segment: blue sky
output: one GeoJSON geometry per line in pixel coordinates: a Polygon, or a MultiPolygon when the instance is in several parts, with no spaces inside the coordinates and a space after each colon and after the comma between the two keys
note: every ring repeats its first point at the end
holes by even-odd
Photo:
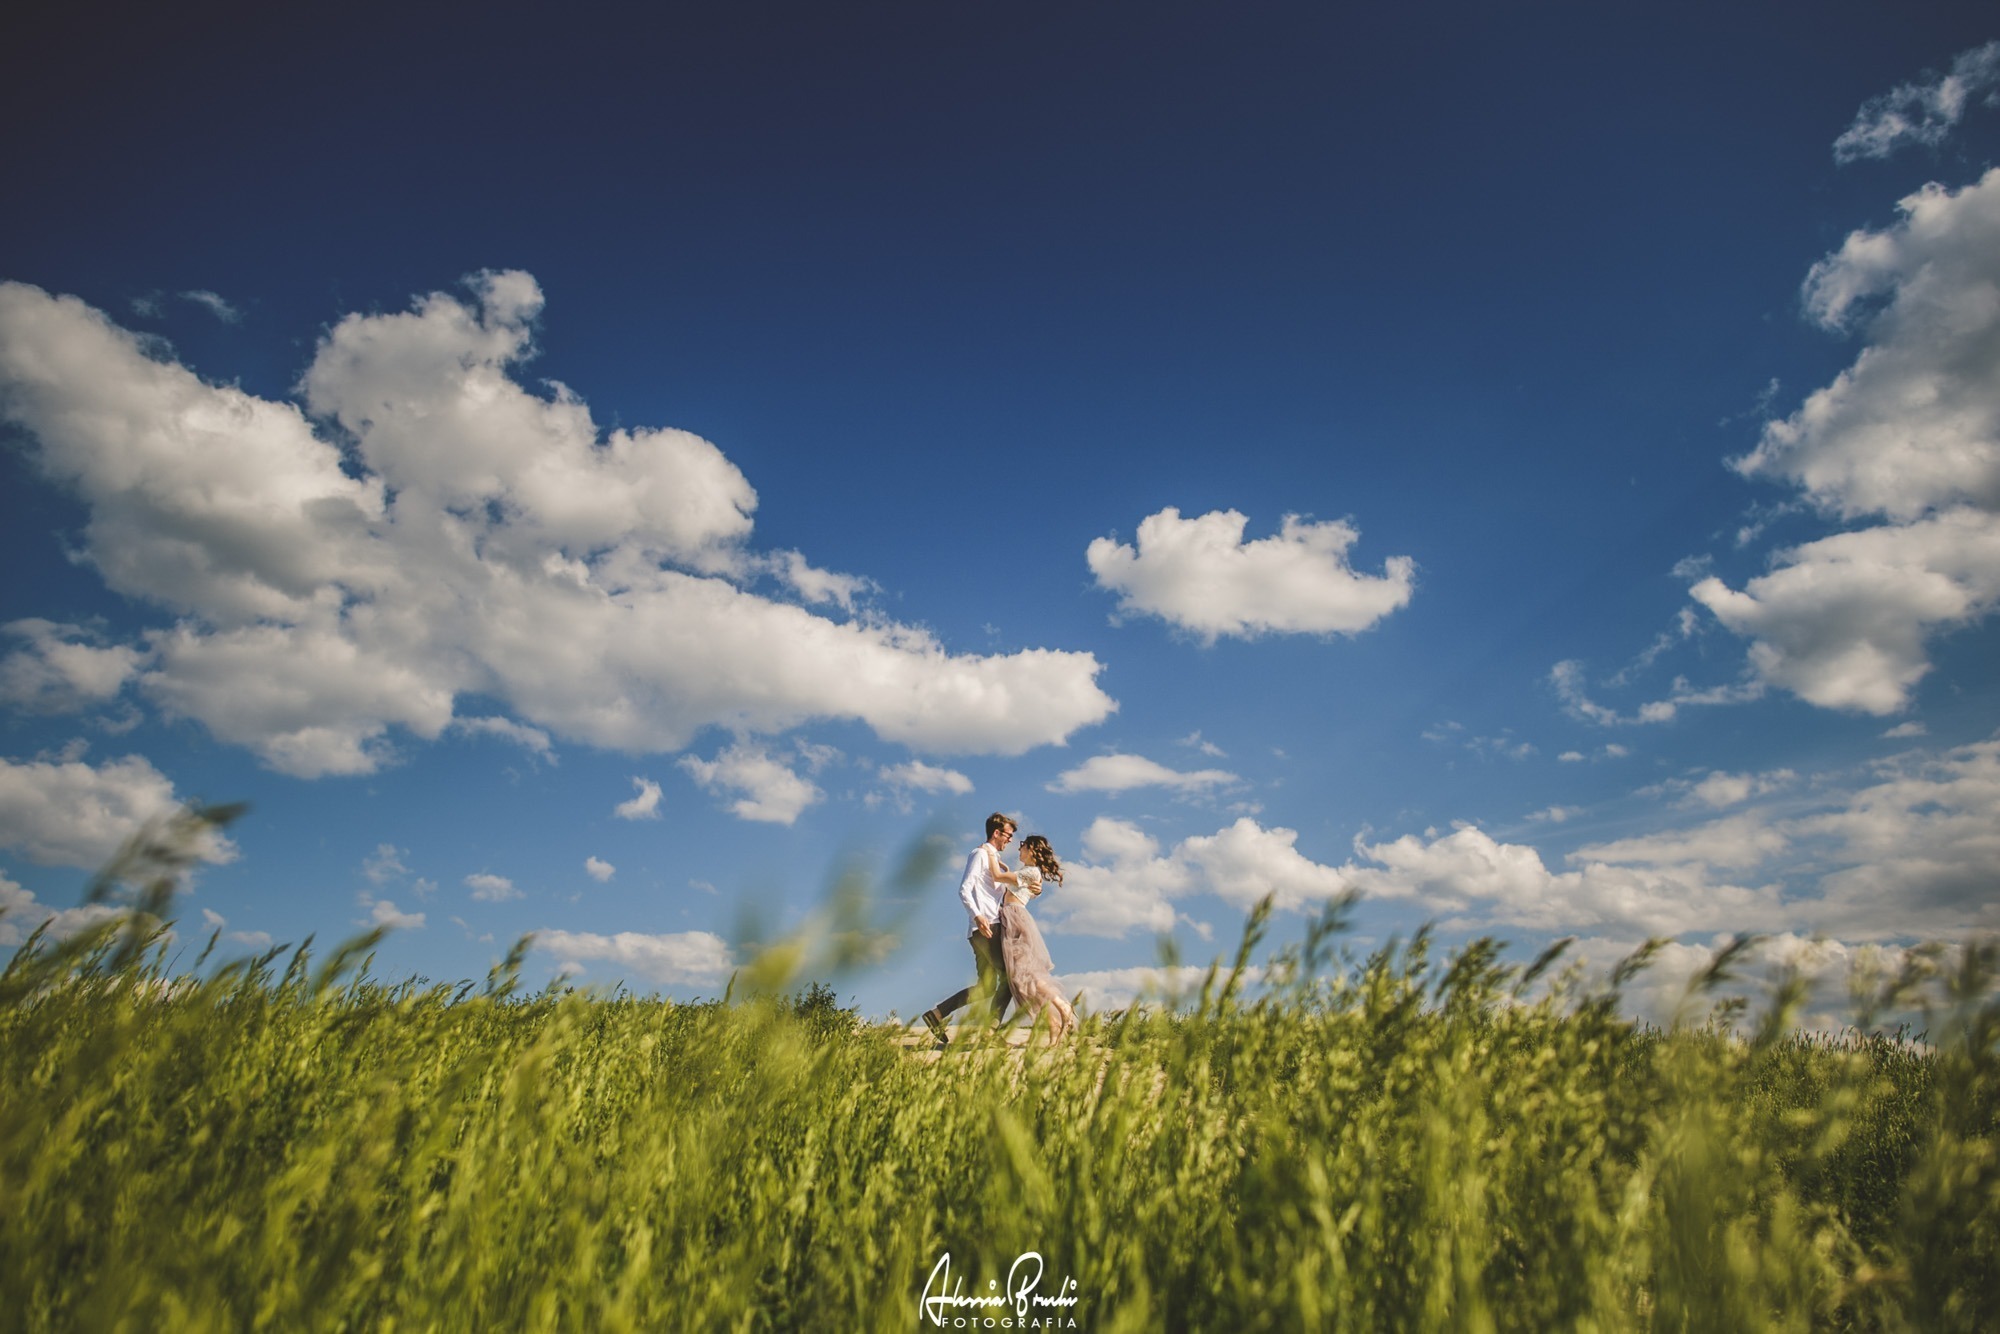
{"type": "MultiPolygon", "coordinates": [[[[1073,872],[1039,907],[1061,974],[1111,1004],[1146,982],[1164,932],[1197,961],[1231,947],[1247,905],[1275,893],[1282,941],[1324,897],[1358,888],[1364,942],[1435,920],[1449,939],[1494,932],[1528,949],[1571,933],[1600,965],[1654,934],[1683,973],[1735,930],[1832,978],[1865,953],[2000,927],[2000,629],[2000,35],[1980,6],[1809,5],[1334,13],[1320,6],[709,7],[714,13],[346,12],[309,31],[263,13],[20,30],[30,73],[0,92],[17,133],[0,236],[0,626],[0,945],[45,916],[72,930],[86,874],[138,825],[189,798],[252,803],[183,902],[182,935],[220,928],[231,950],[394,924],[376,965],[385,976],[479,977],[519,934],[539,932],[529,973],[712,996],[742,956],[742,921],[801,922],[843,858],[882,868],[928,830],[968,849],[995,807],[1050,837],[1073,872]]],[[[915,1013],[970,972],[951,875],[918,893],[901,953],[839,986],[872,1013],[915,1013]]]]}

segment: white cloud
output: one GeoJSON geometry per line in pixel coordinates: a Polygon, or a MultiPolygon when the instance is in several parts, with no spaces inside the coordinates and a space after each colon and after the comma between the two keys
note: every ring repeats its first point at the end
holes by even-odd
{"type": "Polygon", "coordinates": [[[548,733],[538,728],[525,726],[504,717],[455,717],[450,726],[452,731],[469,735],[485,735],[494,736],[521,746],[539,758],[553,764],[557,762],[548,733]]]}
{"type": "Polygon", "coordinates": [[[1157,842],[1135,824],[1101,816],[1084,832],[1082,856],[1065,862],[1066,877],[1060,890],[1043,900],[1050,930],[1118,938],[1134,930],[1161,932],[1171,929],[1176,919],[1172,901],[1199,892],[1211,893],[1245,910],[1269,893],[1280,909],[1296,909],[1339,893],[1344,886],[1341,871],[1312,861],[1296,849],[1297,831],[1264,827],[1246,816],[1211,835],[1185,838],[1163,857],[1157,842]]]}
{"type": "Polygon", "coordinates": [[[1171,506],[1140,521],[1134,547],[1104,536],[1090,542],[1086,559],[1101,588],[1120,594],[1120,611],[1156,615],[1212,644],[1219,636],[1250,638],[1267,633],[1359,633],[1407,603],[1414,589],[1415,562],[1407,556],[1389,557],[1382,577],[1358,573],[1348,564],[1348,552],[1360,533],[1346,522],[1311,522],[1293,514],[1284,517],[1279,534],[1245,543],[1246,516],[1234,510],[1212,512],[1187,520],[1171,506]]]}
{"type": "Polygon", "coordinates": [[[1239,908],[1249,908],[1269,893],[1279,909],[1299,909],[1310,903],[1335,896],[1346,888],[1340,870],[1314,862],[1296,850],[1297,831],[1283,828],[1265,828],[1249,818],[1240,818],[1232,825],[1212,835],[1186,839],[1176,847],[1175,855],[1203,876],[1210,891],[1239,908]]]}
{"type": "Polygon", "coordinates": [[[719,794],[734,792],[742,794],[729,808],[740,819],[791,825],[805,808],[819,801],[825,795],[818,787],[776,759],[760,746],[741,743],[723,749],[712,761],[689,755],[677,762],[706,790],[719,794]]]}
{"type": "MultiPolygon", "coordinates": [[[[181,806],[171,782],[143,757],[135,755],[93,767],[79,760],[42,760],[20,763],[0,759],[0,847],[18,851],[36,862],[96,869],[149,821],[167,818],[181,806]]],[[[232,841],[211,830],[199,848],[202,859],[214,863],[230,862],[236,854],[232,841]]]]}
{"type": "Polygon", "coordinates": [[[243,317],[241,311],[217,293],[203,288],[179,292],[180,297],[207,310],[222,322],[229,324],[239,323],[243,317]]]}
{"type": "Polygon", "coordinates": [[[1759,677],[1821,707],[1883,715],[1907,708],[1913,688],[1931,670],[1924,643],[1937,630],[1968,624],[1989,614],[2000,595],[2000,515],[1959,507],[1911,524],[1880,526],[1837,534],[1781,553],[1778,567],[1736,591],[1711,576],[1690,591],[1725,627],[1752,640],[1748,662],[1759,677]]]}
{"type": "Polygon", "coordinates": [[[1718,819],[1686,829],[1659,832],[1588,846],[1570,855],[1573,862],[1744,869],[1762,866],[1791,846],[1788,837],[1759,812],[1718,819]]]}
{"type": "Polygon", "coordinates": [[[1775,768],[1766,774],[1725,774],[1719,770],[1703,778],[1687,793],[1692,800],[1718,809],[1750,800],[1754,796],[1763,796],[1768,792],[1774,792],[1798,782],[1798,775],[1787,768],[1775,768]]]}
{"type": "Polygon", "coordinates": [[[879,772],[883,779],[894,786],[905,790],[964,795],[973,791],[973,783],[965,774],[948,768],[938,767],[914,760],[901,764],[883,767],[879,772]]]}
{"type": "Polygon", "coordinates": [[[1660,829],[1580,848],[1565,857],[1570,870],[1552,871],[1534,847],[1499,842],[1475,826],[1374,844],[1356,840],[1356,859],[1340,869],[1344,880],[1378,897],[1411,901],[1466,927],[1516,926],[1551,932],[1596,932],[1629,939],[1703,931],[1818,931],[1856,941],[1951,937],[2000,929],[2000,902],[1992,893],[1992,867],[2000,862],[2000,738],[1935,754],[1904,754],[1849,775],[1823,775],[1812,791],[1801,795],[1785,771],[1750,778],[1747,807],[1685,827],[1660,829]]]}
{"type": "Polygon", "coordinates": [[[1171,769],[1147,758],[1131,754],[1113,753],[1093,757],[1074,769],[1068,770],[1046,785],[1048,790],[1059,793],[1096,792],[1117,793],[1143,787],[1163,787],[1182,793],[1197,792],[1241,782],[1235,774],[1217,769],[1184,772],[1171,769]]]}
{"type": "Polygon", "coordinates": [[[1881,735],[1883,739],[1898,739],[1922,737],[1928,735],[1928,728],[1923,722],[1913,720],[1895,725],[1885,730],[1881,735]]]}
{"type": "Polygon", "coordinates": [[[1689,798],[1693,802],[1719,809],[1784,788],[1797,781],[1797,774],[1786,768],[1759,774],[1733,774],[1714,770],[1690,788],[1689,798]]]}
{"type": "Polygon", "coordinates": [[[1580,751],[1570,750],[1557,755],[1560,763],[1576,763],[1581,762],[1586,758],[1580,751]]]}
{"type": "Polygon", "coordinates": [[[580,965],[599,960],[658,984],[695,986],[712,985],[725,979],[733,966],[728,946],[719,936],[701,931],[673,934],[618,933],[614,935],[548,930],[535,933],[534,948],[549,952],[567,964],[580,965]]]}
{"type": "Polygon", "coordinates": [[[393,844],[385,842],[377,845],[376,851],[364,859],[362,871],[371,882],[380,885],[393,878],[409,874],[409,869],[402,860],[404,853],[393,844]]]}
{"type": "Polygon", "coordinates": [[[390,900],[370,900],[364,905],[370,908],[370,916],[362,925],[387,927],[393,929],[423,929],[426,924],[426,914],[421,912],[413,913],[401,912],[390,900]]]}
{"type": "MultiPolygon", "coordinates": [[[[1590,698],[1581,661],[1565,660],[1552,667],[1549,678],[1568,713],[1577,718],[1606,727],[1668,723],[1674,720],[1683,706],[1710,706],[1748,702],[1761,697],[1765,690],[1761,682],[1749,681],[1697,689],[1683,677],[1674,679],[1668,698],[1642,703],[1635,712],[1625,715],[1590,698]]],[[[1629,754],[1622,746],[1606,746],[1607,755],[1629,754]]]]}
{"type": "Polygon", "coordinates": [[[222,940],[257,950],[269,950],[274,938],[266,931],[227,931],[227,918],[211,909],[203,908],[202,915],[205,927],[212,932],[220,932],[222,940]]]}
{"type": "Polygon", "coordinates": [[[8,635],[27,641],[25,646],[0,659],[0,702],[29,712],[50,714],[75,712],[115,698],[138,670],[146,655],[133,648],[93,644],[95,636],[83,627],[30,617],[0,627],[8,635]]]}
{"type": "Polygon", "coordinates": [[[106,904],[87,905],[65,910],[54,910],[39,902],[34,894],[0,872],[0,947],[20,946],[43,923],[48,923],[47,939],[60,940],[75,934],[93,924],[116,915],[119,910],[106,904]]]}
{"type": "Polygon", "coordinates": [[[1908,143],[1934,147],[1942,143],[1963,115],[1964,109],[1977,94],[2000,83],[2000,40],[1960,53],[1949,73],[1922,83],[1905,84],[1862,105],[1851,126],[1836,139],[1833,146],[1835,161],[1843,163],[1872,158],[1885,158],[1908,143]]]}
{"type": "MultiPolygon", "coordinates": [[[[1756,677],[1823,707],[1885,715],[1903,709],[1930,666],[1926,644],[1933,635],[1983,619],[2000,603],[2000,300],[2000,168],[1975,183],[1956,192],[1934,183],[1901,201],[1902,221],[1880,232],[1858,231],[1813,268],[1805,284],[1806,309],[1823,327],[1837,331],[1864,324],[1869,341],[1853,363],[1789,417],[1767,423],[1756,449],[1733,464],[1746,476],[1775,479],[1798,487],[1822,512],[1849,522],[1873,518],[1882,521],[1780,551],[1771,570],[1738,592],[1713,576],[1696,583],[1690,593],[1729,629],[1752,640],[1748,661],[1756,677]]],[[[2000,57],[1998,45],[1982,49],[1989,66],[2000,57]]]]}
{"type": "MultiPolygon", "coordinates": [[[[1208,973],[1208,965],[1178,965],[1167,967],[1154,965],[1058,974],[1056,980],[1068,996],[1081,992],[1084,1005],[1095,1011],[1125,1009],[1137,1002],[1164,1003],[1170,996],[1185,999],[1198,995],[1208,973]]],[[[1264,970],[1259,967],[1245,968],[1245,981],[1255,983],[1263,980],[1264,970]]],[[[1218,988],[1227,976],[1226,968],[1218,972],[1218,988]]]]}
{"type": "Polygon", "coordinates": [[[658,783],[648,778],[635,776],[631,781],[638,790],[638,794],[614,807],[614,815],[625,820],[658,819],[662,790],[658,783]]]}
{"type": "MultiPolygon", "coordinates": [[[[1797,1017],[1804,1028],[1838,1029],[1853,1021],[1847,985],[1852,970],[1872,964],[1893,972],[1904,956],[1901,950],[1786,932],[1771,933],[1753,942],[1738,959],[1735,982],[1725,982],[1705,995],[1690,997],[1689,982],[1711,965],[1731,934],[1724,932],[1703,943],[1670,942],[1655,955],[1648,966],[1625,984],[1623,1010],[1632,1016],[1663,1025],[1672,1021],[1699,1022],[1714,1003],[1735,997],[1748,1001],[1755,1016],[1769,999],[1771,983],[1780,971],[1790,966],[1808,986],[1807,1009],[1797,1017]]],[[[1638,938],[1579,937],[1564,958],[1584,966],[1586,987],[1603,987],[1611,969],[1641,946],[1638,938]]]]}
{"type": "MultiPolygon", "coordinates": [[[[1631,940],[1719,931],[1825,933],[1850,942],[1953,937],[2000,930],[2000,901],[1992,894],[1992,868],[2000,863],[2000,737],[1938,753],[1906,752],[1853,772],[1819,774],[1809,786],[1787,770],[1675,780],[1641,795],[1674,798],[1655,807],[1669,821],[1675,808],[1720,812],[1691,823],[1663,826],[1577,848],[1552,867],[1535,846],[1502,841],[1472,824],[1377,841],[1357,836],[1350,859],[1334,867],[1300,853],[1295,832],[1242,819],[1212,835],[1184,839],[1169,851],[1135,823],[1102,817],[1086,829],[1064,885],[1041,902],[1049,931],[1112,937],[1173,929],[1178,901],[1204,891],[1244,909],[1268,893],[1282,909],[1304,909],[1351,888],[1378,899],[1413,904],[1453,929],[1515,928],[1631,940]]],[[[1556,808],[1534,817],[1557,825],[1556,808]]]]}
{"type": "Polygon", "coordinates": [[[1553,805],[1531,814],[1527,818],[1532,822],[1545,822],[1561,824],[1581,813],[1581,808],[1553,805]]]}
{"type": "Polygon", "coordinates": [[[406,313],[346,316],[323,339],[302,380],[306,408],[333,428],[323,434],[300,408],[201,380],[81,302],[17,283],[0,285],[0,415],[26,431],[40,468],[88,506],[83,552],[112,589],[173,611],[177,624],[153,632],[139,686],[165,709],[297,776],[370,772],[392,757],[391,729],[435,740],[463,694],[496,697],[525,728],[627,752],[677,751],[706,726],[773,734],[818,718],[861,721],[883,738],[922,750],[1017,754],[1104,719],[1116,706],[1095,684],[1100,663],[1090,654],[1036,648],[1008,655],[953,655],[923,630],[869,618],[835,620],[742,586],[770,572],[805,598],[851,606],[859,581],[747,550],[756,495],[743,475],[709,442],[675,429],[600,430],[582,401],[560,385],[538,398],[515,381],[542,295],[525,273],[483,273],[466,299],[434,293],[406,313]]]}
{"type": "Polygon", "coordinates": [[[803,555],[794,550],[775,555],[771,562],[772,572],[804,600],[814,604],[833,603],[850,612],[854,610],[857,597],[875,588],[874,582],[864,577],[836,573],[812,567],[803,555]]]}
{"type": "Polygon", "coordinates": [[[1159,845],[1135,824],[1099,816],[1082,835],[1083,856],[1065,860],[1065,880],[1059,889],[1041,899],[1044,922],[1051,931],[1118,938],[1135,929],[1157,933],[1171,930],[1176,917],[1170,901],[1191,891],[1194,878],[1185,866],[1172,859],[1158,857],[1159,845]]]}
{"type": "Polygon", "coordinates": [[[1354,859],[1340,869],[1342,879],[1376,898],[1413,901],[1454,927],[1514,926],[1549,932],[1621,929],[1643,935],[1674,935],[1725,921],[1745,929],[1762,929],[1779,917],[1777,891],[1719,882],[1699,866],[1618,865],[1602,860],[1586,860],[1578,870],[1552,872],[1532,846],[1498,842],[1478,827],[1464,826],[1439,837],[1407,836],[1374,845],[1357,838],[1354,859]]]}
{"type": "Polygon", "coordinates": [[[1197,730],[1178,740],[1177,744],[1197,749],[1203,754],[1215,758],[1223,758],[1227,754],[1221,747],[1205,739],[1201,731],[1197,730]]]}
{"type": "Polygon", "coordinates": [[[1784,827],[1794,840],[1815,845],[1817,856],[1833,868],[1817,882],[1823,898],[1810,925],[1850,938],[1944,937],[2000,930],[2000,898],[1994,895],[1994,868],[2000,865],[2000,738],[1932,754],[1903,754],[1872,767],[1868,783],[1843,794],[1821,811],[1789,820],[1784,827]]]}
{"type": "Polygon", "coordinates": [[[475,901],[498,902],[522,898],[523,894],[509,878],[485,872],[466,875],[464,882],[471,891],[471,896],[475,901]]]}
{"type": "Polygon", "coordinates": [[[475,943],[492,943],[496,939],[491,931],[475,933],[465,919],[454,914],[449,920],[460,928],[466,939],[475,943]]]}
{"type": "Polygon", "coordinates": [[[585,863],[585,869],[591,877],[601,883],[609,882],[615,874],[616,868],[610,863],[593,855],[587,857],[585,863]]]}

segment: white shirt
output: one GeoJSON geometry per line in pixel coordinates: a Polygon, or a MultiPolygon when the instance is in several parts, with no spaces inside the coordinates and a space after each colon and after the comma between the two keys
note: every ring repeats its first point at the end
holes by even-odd
{"type": "Polygon", "coordinates": [[[983,843],[969,855],[959,892],[960,898],[968,913],[968,934],[977,934],[979,929],[978,919],[983,917],[989,924],[997,921],[1000,909],[999,886],[992,875],[999,856],[989,843],[983,843]]]}

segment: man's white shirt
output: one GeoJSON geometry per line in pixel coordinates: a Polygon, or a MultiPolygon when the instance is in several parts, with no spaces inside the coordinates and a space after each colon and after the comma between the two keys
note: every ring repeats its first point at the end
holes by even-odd
{"type": "Polygon", "coordinates": [[[968,934],[977,934],[979,927],[978,919],[983,917],[989,924],[997,921],[1000,909],[999,888],[992,872],[999,859],[990,843],[983,843],[969,857],[959,891],[961,901],[968,913],[968,934]]]}

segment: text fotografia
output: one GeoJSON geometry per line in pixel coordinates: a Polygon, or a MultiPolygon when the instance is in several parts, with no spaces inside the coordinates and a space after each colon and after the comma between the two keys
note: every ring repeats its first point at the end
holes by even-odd
{"type": "Polygon", "coordinates": [[[1072,1309],[1078,1304],[1076,1279],[1065,1276],[1056,1296],[1043,1296],[1038,1290],[1045,1269],[1041,1254],[1031,1251],[1020,1254],[1009,1269],[1004,1289],[998,1280],[988,1280],[988,1295],[965,1295],[962,1275],[954,1286],[949,1252],[943,1253],[928,1277],[920,1303],[920,1321],[927,1318],[934,1326],[958,1329],[1077,1329],[1072,1309]]]}

